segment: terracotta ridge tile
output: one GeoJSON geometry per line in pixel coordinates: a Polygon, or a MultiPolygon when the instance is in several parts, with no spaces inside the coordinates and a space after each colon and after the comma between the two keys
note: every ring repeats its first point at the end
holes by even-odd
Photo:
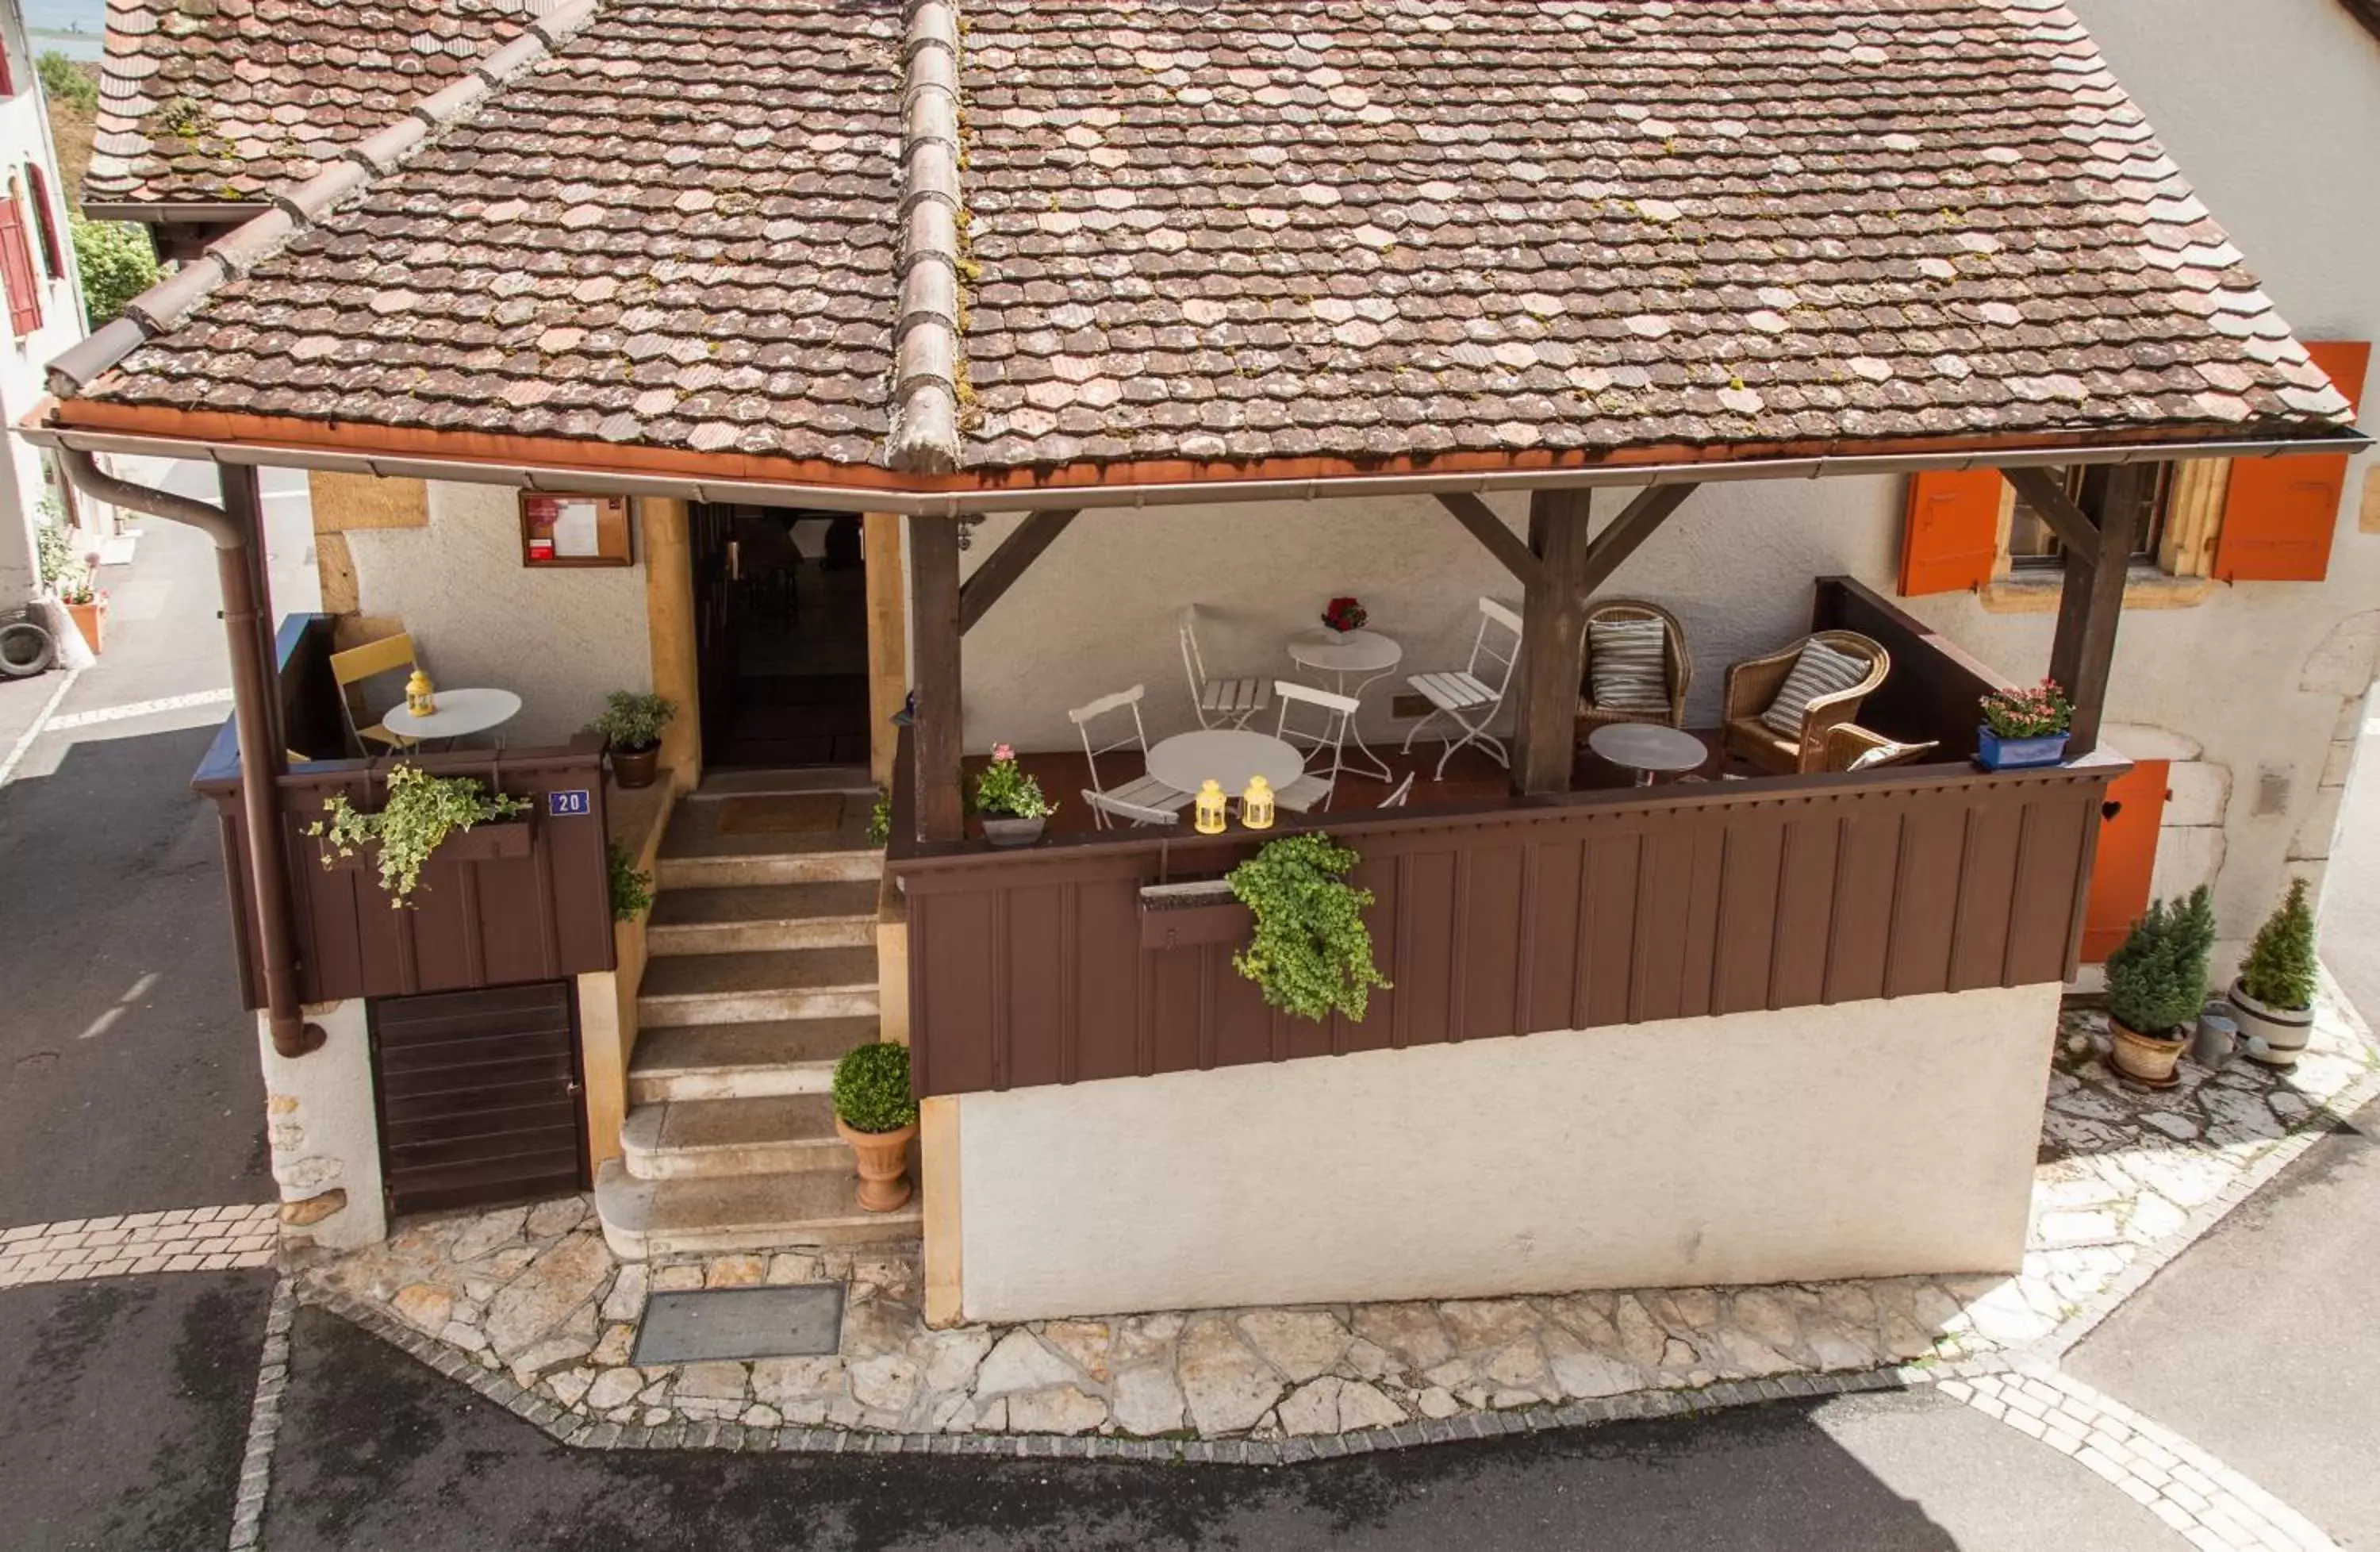
{"type": "Polygon", "coordinates": [[[960,212],[957,11],[953,0],[909,0],[904,53],[902,249],[899,310],[894,332],[895,363],[885,461],[892,469],[941,474],[958,467],[961,447],[958,423],[960,333],[958,215],[960,212]]]}

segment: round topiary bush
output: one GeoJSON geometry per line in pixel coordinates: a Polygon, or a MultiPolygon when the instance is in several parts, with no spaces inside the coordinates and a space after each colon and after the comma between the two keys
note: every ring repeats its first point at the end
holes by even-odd
{"type": "Polygon", "coordinates": [[[919,1109],[910,1088],[910,1054],[906,1047],[889,1041],[856,1047],[838,1061],[832,1079],[832,1099],[837,1117],[856,1132],[876,1134],[895,1132],[917,1122],[919,1109]]]}

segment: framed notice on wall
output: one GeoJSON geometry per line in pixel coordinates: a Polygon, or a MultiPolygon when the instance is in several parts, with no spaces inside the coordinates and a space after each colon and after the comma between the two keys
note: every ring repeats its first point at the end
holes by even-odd
{"type": "Polygon", "coordinates": [[[523,492],[519,498],[523,564],[529,567],[626,566],[633,564],[633,545],[628,497],[539,492],[523,492]]]}

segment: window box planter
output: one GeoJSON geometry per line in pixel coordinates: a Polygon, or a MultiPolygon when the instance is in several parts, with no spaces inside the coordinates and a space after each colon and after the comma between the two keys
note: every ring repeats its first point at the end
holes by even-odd
{"type": "Polygon", "coordinates": [[[2054,767],[2062,764],[2070,734],[2062,734],[2033,737],[2002,739],[1985,724],[1978,728],[1977,762],[1989,770],[2054,767]]]}
{"type": "Polygon", "coordinates": [[[1222,880],[1143,887],[1140,892],[1140,943],[1145,951],[1215,944],[1245,945],[1254,934],[1254,915],[1248,907],[1238,902],[1222,880]]]}
{"type": "MultiPolygon", "coordinates": [[[[485,821],[450,836],[437,847],[432,862],[486,862],[525,859],[531,854],[532,833],[529,819],[522,818],[485,821]]],[[[318,840],[317,851],[333,871],[378,871],[378,843],[367,843],[354,848],[353,855],[341,856],[318,840]]]]}

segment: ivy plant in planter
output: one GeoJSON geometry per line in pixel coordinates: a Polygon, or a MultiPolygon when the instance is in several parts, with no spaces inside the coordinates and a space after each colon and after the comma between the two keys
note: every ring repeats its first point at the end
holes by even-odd
{"type": "Polygon", "coordinates": [[[1335,1012],[1359,1023],[1366,1016],[1370,989],[1391,986],[1374,964],[1371,936],[1362,915],[1375,897],[1344,882],[1344,875],[1359,861],[1358,855],[1318,831],[1273,840],[1226,877],[1233,895],[1254,913],[1256,932],[1246,948],[1233,954],[1234,970],[1258,986],[1266,1003],[1318,1023],[1335,1012]]]}
{"type": "Polygon", "coordinates": [[[438,778],[411,764],[398,764],[389,771],[383,806],[376,814],[358,811],[344,794],[334,794],[323,803],[325,818],[310,824],[307,833],[322,840],[323,866],[330,869],[368,845],[378,846],[378,876],[395,908],[407,906],[419,884],[422,867],[452,833],[470,831],[475,825],[516,818],[529,811],[528,801],[501,793],[490,794],[478,779],[463,776],[438,778]]]}

